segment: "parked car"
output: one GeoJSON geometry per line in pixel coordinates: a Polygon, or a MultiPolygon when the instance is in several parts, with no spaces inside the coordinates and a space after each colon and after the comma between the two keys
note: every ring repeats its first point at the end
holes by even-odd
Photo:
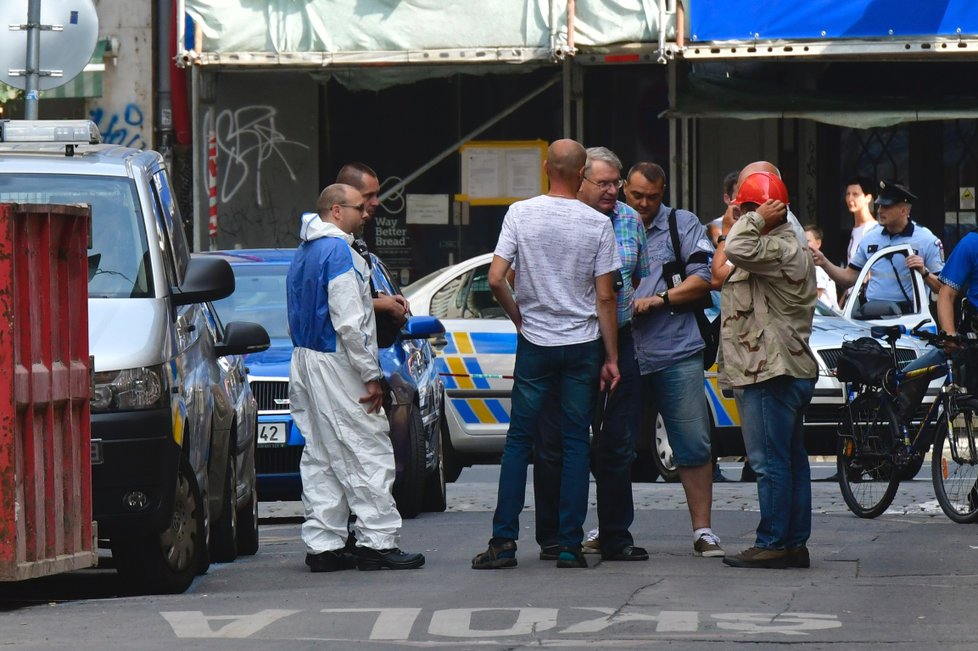
{"type": "MultiPolygon", "coordinates": [[[[248,458],[240,452],[252,444],[247,424],[235,418],[248,404],[247,388],[227,392],[218,358],[262,349],[269,341],[260,325],[229,323],[217,342],[206,318],[206,301],[227,296],[234,290],[234,277],[226,261],[191,255],[161,154],[102,143],[96,125],[86,120],[0,121],[0,202],[86,204],[91,207],[92,239],[88,262],[88,332],[90,353],[94,356],[93,393],[90,401],[93,508],[100,538],[108,540],[117,569],[133,589],[154,592],[183,592],[197,574],[207,571],[211,556],[229,561],[238,551],[236,523],[253,509],[251,489],[237,479],[249,479],[248,458]]],[[[258,541],[245,538],[240,551],[252,553],[258,541]]]]}
{"type": "MultiPolygon", "coordinates": [[[[488,284],[488,270],[493,254],[483,254],[427,275],[403,289],[414,313],[439,317],[446,329],[445,344],[436,360],[445,382],[448,435],[444,448],[446,475],[452,482],[466,465],[499,462],[508,426],[516,343],[515,328],[493,297],[488,284]]],[[[836,454],[838,410],[844,401],[843,388],[833,375],[843,340],[869,335],[869,325],[842,318],[838,313],[820,306],[813,324],[812,347],[818,357],[820,374],[806,420],[806,443],[811,454],[836,454]]],[[[715,366],[704,374],[704,396],[709,405],[714,451],[719,456],[744,455],[739,415],[731,391],[720,389],[715,366]]],[[[679,480],[663,422],[656,412],[648,408],[643,415],[633,479],[651,482],[661,475],[668,480],[679,480]]],[[[905,338],[897,344],[901,362],[908,363],[924,352],[923,343],[905,338]]],[[[935,382],[928,391],[928,401],[934,400],[939,382],[935,382]]]]}
{"type": "MultiPolygon", "coordinates": [[[[298,467],[305,439],[292,421],[289,411],[288,383],[292,344],[289,334],[286,301],[286,277],[295,249],[254,249],[214,252],[210,255],[229,261],[238,284],[234,294],[213,304],[223,319],[253,320],[264,325],[273,342],[267,351],[246,357],[249,381],[259,402],[257,464],[259,495],[261,499],[298,499],[301,489],[298,467]]],[[[384,400],[396,462],[395,499],[401,515],[410,519],[422,511],[444,511],[446,507],[444,464],[442,458],[443,402],[444,388],[435,366],[435,357],[427,337],[445,331],[437,319],[413,316],[392,345],[379,351],[383,374],[384,400]]],[[[371,253],[373,283],[378,290],[391,294],[400,293],[397,283],[380,260],[371,253]]]]}

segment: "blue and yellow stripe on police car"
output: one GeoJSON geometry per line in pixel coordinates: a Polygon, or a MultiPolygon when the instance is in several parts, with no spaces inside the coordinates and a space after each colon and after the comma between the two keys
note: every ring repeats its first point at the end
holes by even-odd
{"type": "Polygon", "coordinates": [[[480,375],[484,375],[477,357],[443,356],[438,356],[435,361],[436,368],[442,379],[446,389],[490,389],[489,380],[480,375]]]}
{"type": "Polygon", "coordinates": [[[740,423],[739,413],[734,399],[725,397],[722,392],[719,386],[718,378],[715,376],[704,378],[704,386],[706,395],[715,415],[715,423],[717,427],[739,427],[740,423]]]}
{"type": "Polygon", "coordinates": [[[502,332],[498,333],[492,332],[456,332],[446,332],[446,346],[439,351],[441,355],[472,355],[476,354],[515,355],[517,340],[515,332],[510,333],[502,332]]]}
{"type": "Polygon", "coordinates": [[[449,400],[463,422],[468,425],[483,424],[508,424],[510,420],[508,412],[503,406],[499,399],[491,398],[450,398],[449,400]]]}

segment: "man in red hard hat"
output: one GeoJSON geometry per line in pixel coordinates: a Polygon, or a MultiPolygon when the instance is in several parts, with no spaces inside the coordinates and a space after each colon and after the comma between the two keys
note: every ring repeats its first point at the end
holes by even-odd
{"type": "Polygon", "coordinates": [[[713,263],[715,269],[729,262],[734,265],[721,290],[720,386],[734,388],[748,460],[756,475],[761,518],[753,547],[723,560],[733,567],[762,568],[810,567],[807,543],[811,530],[811,498],[810,469],[803,436],[803,414],[813,395],[818,368],[809,344],[817,294],[812,258],[787,219],[788,192],[780,178],[772,172],[762,171],[749,174],[740,184],[735,202],[740,206],[741,217],[735,221],[732,213],[726,214],[713,263]]]}

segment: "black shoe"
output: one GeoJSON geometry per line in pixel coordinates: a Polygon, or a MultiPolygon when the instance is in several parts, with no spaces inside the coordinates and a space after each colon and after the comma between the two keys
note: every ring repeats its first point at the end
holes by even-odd
{"type": "Polygon", "coordinates": [[[644,561],[649,559],[649,554],[644,548],[633,546],[627,546],[617,552],[609,554],[602,553],[602,560],[611,561],[644,561]]]}
{"type": "Polygon", "coordinates": [[[559,554],[556,563],[556,568],[588,568],[588,563],[579,546],[576,547],[562,546],[559,549],[559,554]]]}
{"type": "Polygon", "coordinates": [[[494,538],[490,540],[486,551],[478,554],[472,559],[472,569],[500,569],[516,567],[518,563],[515,554],[517,547],[515,540],[494,538]]]}
{"type": "Polygon", "coordinates": [[[555,561],[559,559],[560,549],[559,545],[550,545],[541,547],[539,557],[540,560],[555,561]]]}
{"type": "Polygon", "coordinates": [[[422,567],[426,561],[422,553],[412,553],[404,552],[397,548],[378,550],[365,547],[357,547],[357,568],[362,571],[386,569],[399,570],[414,569],[422,567]]]}
{"type": "Polygon", "coordinates": [[[305,564],[310,567],[311,572],[331,572],[354,568],[355,562],[353,558],[343,553],[341,549],[334,551],[327,551],[316,554],[306,553],[305,564]]]}

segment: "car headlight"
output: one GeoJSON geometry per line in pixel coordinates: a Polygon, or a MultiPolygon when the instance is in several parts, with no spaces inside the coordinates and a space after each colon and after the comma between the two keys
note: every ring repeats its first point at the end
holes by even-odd
{"type": "Polygon", "coordinates": [[[90,403],[91,412],[121,411],[147,409],[166,406],[168,402],[168,380],[163,366],[153,366],[96,373],[94,377],[95,387],[90,403]]]}

